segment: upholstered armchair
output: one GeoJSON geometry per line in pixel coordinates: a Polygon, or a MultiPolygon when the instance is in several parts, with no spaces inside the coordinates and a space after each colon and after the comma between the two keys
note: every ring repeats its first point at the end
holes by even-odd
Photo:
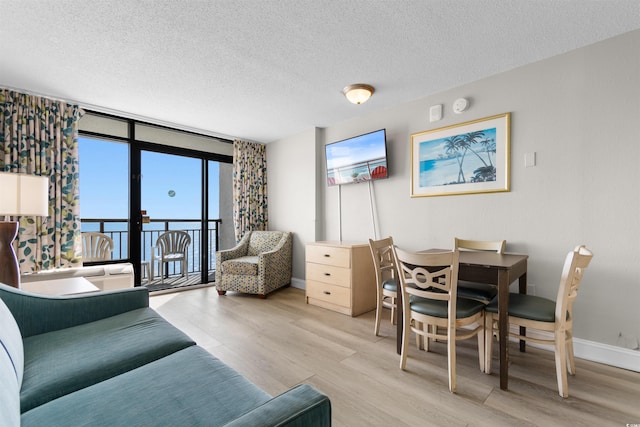
{"type": "Polygon", "coordinates": [[[225,295],[227,291],[233,291],[258,295],[263,298],[273,291],[290,284],[292,275],[292,233],[279,231],[252,231],[246,233],[241,240],[235,247],[228,250],[221,250],[216,253],[216,287],[219,295],[225,295]]]}

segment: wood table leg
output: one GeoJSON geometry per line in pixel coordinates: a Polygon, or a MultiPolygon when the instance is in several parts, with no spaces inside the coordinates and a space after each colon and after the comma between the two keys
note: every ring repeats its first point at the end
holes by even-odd
{"type": "Polygon", "coordinates": [[[498,297],[498,324],[500,364],[500,387],[503,391],[508,389],[508,341],[509,337],[508,330],[509,326],[508,321],[509,278],[509,275],[507,271],[500,269],[498,275],[498,288],[499,292],[498,297]]]}
{"type": "MultiPolygon", "coordinates": [[[[528,293],[527,292],[527,277],[526,273],[522,275],[521,275],[519,279],[519,293],[524,294],[528,293]]],[[[519,344],[519,348],[520,352],[525,352],[526,348],[526,341],[524,340],[520,340],[519,344]]],[[[519,328],[519,332],[521,336],[526,336],[526,327],[521,327],[519,328]]]]}
{"type": "Polygon", "coordinates": [[[403,300],[401,291],[400,286],[398,286],[396,300],[396,312],[397,334],[396,338],[397,346],[397,354],[401,354],[402,350],[402,346],[403,326],[403,300]]]}

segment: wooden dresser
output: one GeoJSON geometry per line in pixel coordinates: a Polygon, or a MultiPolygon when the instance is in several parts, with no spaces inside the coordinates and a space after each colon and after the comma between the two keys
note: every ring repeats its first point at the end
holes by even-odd
{"type": "Polygon", "coordinates": [[[368,243],[355,243],[331,241],[321,241],[307,244],[306,249],[306,303],[322,307],[352,316],[357,316],[376,308],[376,282],[372,257],[368,243]]]}

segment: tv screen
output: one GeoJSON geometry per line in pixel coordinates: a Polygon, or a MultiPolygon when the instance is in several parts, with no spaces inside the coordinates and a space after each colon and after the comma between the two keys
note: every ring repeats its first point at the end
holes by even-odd
{"type": "Polygon", "coordinates": [[[387,167],[386,134],[385,129],[376,131],[325,145],[327,175],[327,182],[329,186],[356,183],[385,178],[388,176],[387,167]]]}

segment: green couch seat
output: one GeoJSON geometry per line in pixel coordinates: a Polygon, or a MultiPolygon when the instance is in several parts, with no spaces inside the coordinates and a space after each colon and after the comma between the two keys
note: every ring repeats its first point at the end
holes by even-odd
{"type": "Polygon", "coordinates": [[[126,372],[195,344],[189,337],[170,324],[150,308],[141,308],[104,319],[64,329],[28,337],[24,339],[24,375],[20,396],[22,413],[57,398],[100,382],[126,372]]]}
{"type": "Polygon", "coordinates": [[[101,426],[169,426],[224,425],[270,400],[270,396],[202,348],[194,346],[81,390],[56,399],[22,414],[22,426],[78,426],[82,425],[101,426]],[[106,404],[96,405],[98,401],[106,404]]]}

